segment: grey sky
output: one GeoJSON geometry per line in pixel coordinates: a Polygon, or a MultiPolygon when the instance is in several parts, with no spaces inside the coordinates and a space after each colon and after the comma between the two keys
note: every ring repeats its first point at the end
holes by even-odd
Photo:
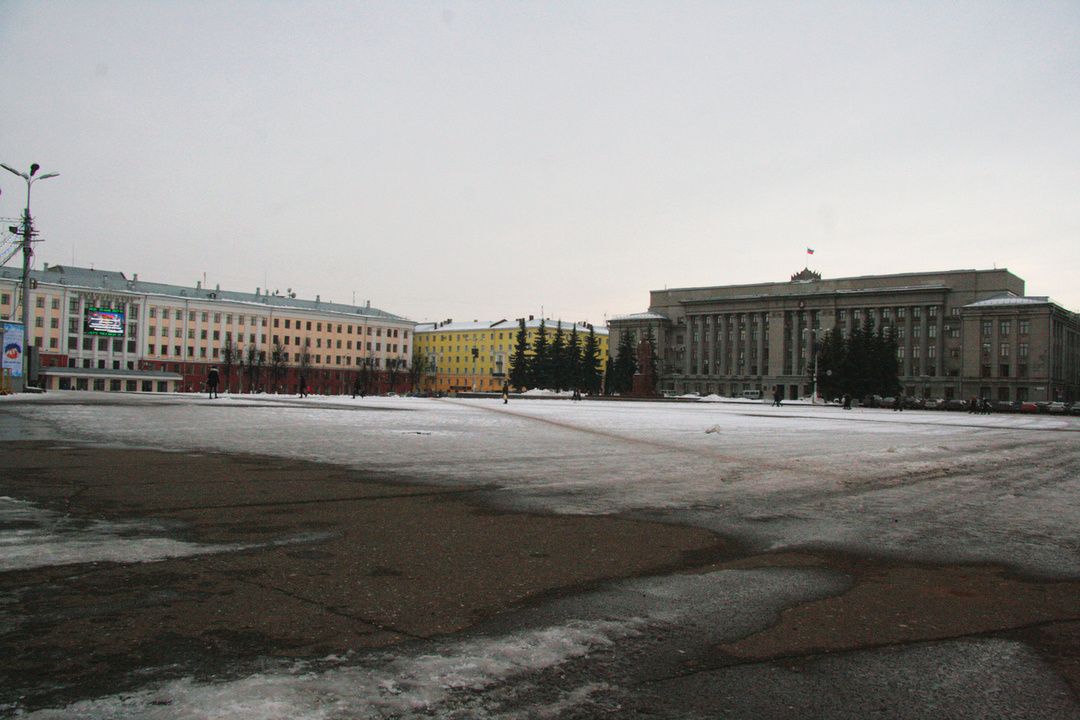
{"type": "MultiPolygon", "coordinates": [[[[271,288],[340,302],[363,301],[416,320],[512,318],[531,313],[594,322],[645,309],[652,288],[783,280],[808,263],[828,277],[946,269],[1006,267],[1027,280],[1027,290],[1080,309],[1080,2],[442,2],[52,2],[0,1],[0,75],[4,83],[0,160],[26,170],[33,161],[61,176],[34,185],[32,209],[44,239],[36,261],[139,273],[142,279],[189,284],[202,280],[234,289],[271,288]]],[[[25,200],[25,184],[3,172],[0,217],[17,217],[25,200]]]]}

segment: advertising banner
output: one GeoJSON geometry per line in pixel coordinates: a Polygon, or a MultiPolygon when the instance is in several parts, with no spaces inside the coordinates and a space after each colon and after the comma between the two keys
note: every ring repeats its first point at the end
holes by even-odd
{"type": "Polygon", "coordinates": [[[12,377],[22,377],[24,339],[23,324],[5,322],[3,329],[3,349],[2,368],[9,371],[12,377]]]}

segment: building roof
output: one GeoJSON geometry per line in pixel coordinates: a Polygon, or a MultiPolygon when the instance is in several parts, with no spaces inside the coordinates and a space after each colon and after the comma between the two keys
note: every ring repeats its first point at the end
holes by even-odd
{"type": "Polygon", "coordinates": [[[642,320],[646,321],[651,320],[671,320],[667,316],[660,313],[650,312],[649,311],[611,318],[609,322],[620,321],[629,321],[642,320]]]}
{"type": "MultiPolygon", "coordinates": [[[[98,270],[71,266],[53,265],[41,270],[31,271],[31,278],[41,284],[53,284],[93,290],[215,301],[224,301],[274,307],[369,317],[395,321],[410,322],[406,318],[366,305],[358,306],[322,301],[318,297],[314,300],[297,299],[294,292],[285,295],[264,293],[257,289],[255,293],[240,292],[215,288],[192,287],[142,281],[136,275],[129,279],[122,272],[98,270]]],[[[21,279],[21,269],[0,266],[0,278],[16,280],[21,279]]]]}
{"type": "Polygon", "coordinates": [[[1000,306],[1032,305],[1037,304],[1052,304],[1053,301],[1047,296],[1020,296],[1010,293],[1002,293],[993,297],[965,305],[964,308],[974,308],[1000,306]]]}
{"type": "MultiPolygon", "coordinates": [[[[414,334],[437,332],[467,332],[493,330],[501,330],[514,331],[519,328],[519,320],[509,320],[503,319],[498,321],[487,321],[455,322],[451,320],[435,323],[423,323],[417,324],[414,330],[414,334]]],[[[596,327],[583,322],[571,323],[562,322],[562,328],[564,332],[570,333],[576,328],[579,333],[587,333],[591,327],[597,334],[607,334],[607,329],[602,327],[596,327]]],[[[548,331],[554,332],[560,321],[551,319],[531,318],[525,322],[526,329],[538,329],[542,319],[548,331]]]]}

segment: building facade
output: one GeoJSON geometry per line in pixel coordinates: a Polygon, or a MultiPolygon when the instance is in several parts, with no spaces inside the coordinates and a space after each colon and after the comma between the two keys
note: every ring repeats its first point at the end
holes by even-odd
{"type": "MultiPolygon", "coordinates": [[[[493,322],[456,322],[424,323],[416,325],[415,336],[418,350],[426,359],[429,389],[440,392],[499,392],[507,381],[520,322],[504,320],[493,322]]],[[[591,330],[596,334],[601,364],[608,355],[608,333],[606,328],[596,328],[586,323],[562,323],[562,331],[567,338],[575,329],[582,343],[591,330]]],[[[527,340],[531,348],[539,331],[541,320],[530,316],[525,322],[527,340]]],[[[543,320],[550,341],[561,321],[543,320]]]]}
{"type": "MultiPolygon", "coordinates": [[[[201,392],[210,365],[218,367],[224,391],[294,392],[302,375],[312,393],[323,394],[350,393],[358,374],[368,371],[374,392],[400,387],[410,363],[415,322],[366,305],[361,307],[296,298],[294,293],[243,292],[146,282],[115,272],[63,266],[47,267],[31,274],[29,337],[37,356],[41,383],[48,389],[92,389],[112,391],[201,392]]],[[[20,271],[0,267],[0,317],[19,318],[20,271]]]]}
{"type": "Polygon", "coordinates": [[[845,332],[868,319],[878,327],[887,326],[897,340],[903,390],[912,397],[954,398],[983,397],[1004,400],[1073,400],[1080,395],[1078,368],[1080,323],[1077,316],[1044,298],[1024,298],[1024,281],[1006,270],[969,270],[828,279],[806,269],[783,282],[652,291],[649,311],[611,320],[611,342],[618,346],[622,332],[631,334],[635,344],[652,332],[657,342],[660,390],[682,394],[693,392],[731,396],[757,391],[768,397],[777,386],[789,400],[807,396],[813,392],[814,354],[816,339],[835,327],[845,332]]]}

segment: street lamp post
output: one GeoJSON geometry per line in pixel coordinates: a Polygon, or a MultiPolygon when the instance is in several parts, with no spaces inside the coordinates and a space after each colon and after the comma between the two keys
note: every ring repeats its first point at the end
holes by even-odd
{"type": "Polygon", "coordinates": [[[30,213],[30,192],[33,183],[38,180],[56,177],[59,173],[48,173],[35,176],[40,166],[35,163],[31,165],[29,173],[24,173],[0,162],[0,167],[23,178],[26,182],[27,188],[27,197],[23,220],[22,235],[22,243],[23,265],[21,282],[22,292],[22,322],[24,331],[22,365],[22,379],[24,391],[29,378],[29,358],[31,345],[29,276],[30,262],[33,253],[32,248],[32,239],[35,234],[30,213]]]}

